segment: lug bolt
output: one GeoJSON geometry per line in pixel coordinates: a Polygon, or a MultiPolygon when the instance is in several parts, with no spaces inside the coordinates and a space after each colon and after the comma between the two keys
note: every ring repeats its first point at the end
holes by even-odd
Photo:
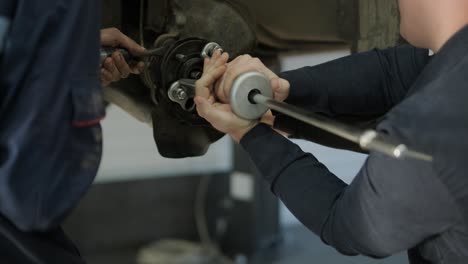
{"type": "Polygon", "coordinates": [[[177,89],[175,92],[175,97],[179,100],[184,100],[188,97],[187,96],[186,92],[182,89],[177,89]]]}

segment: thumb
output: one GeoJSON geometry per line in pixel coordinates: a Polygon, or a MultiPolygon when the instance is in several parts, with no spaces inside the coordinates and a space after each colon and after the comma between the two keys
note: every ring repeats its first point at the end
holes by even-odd
{"type": "Polygon", "coordinates": [[[209,103],[207,99],[206,99],[201,96],[196,96],[194,99],[194,101],[196,105],[197,111],[200,116],[206,119],[207,119],[208,115],[208,114],[211,110],[213,106],[209,103]]]}
{"type": "Polygon", "coordinates": [[[286,80],[279,78],[272,78],[270,82],[271,87],[274,94],[274,99],[278,101],[283,101],[288,97],[289,93],[289,82],[286,80]]]}
{"type": "Polygon", "coordinates": [[[199,115],[207,121],[215,128],[222,132],[226,132],[224,127],[227,119],[228,120],[229,119],[225,112],[224,112],[216,107],[217,103],[213,104],[212,104],[206,99],[202,97],[198,96],[194,98],[194,100],[197,106],[197,111],[199,115]]]}

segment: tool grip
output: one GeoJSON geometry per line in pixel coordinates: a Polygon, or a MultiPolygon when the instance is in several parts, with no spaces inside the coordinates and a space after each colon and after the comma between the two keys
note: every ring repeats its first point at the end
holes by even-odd
{"type": "Polygon", "coordinates": [[[137,57],[133,56],[128,50],[122,48],[104,47],[102,47],[100,53],[100,63],[102,64],[105,60],[106,58],[111,57],[114,52],[118,52],[122,54],[123,58],[129,63],[133,61],[137,61],[138,60],[137,57]]]}

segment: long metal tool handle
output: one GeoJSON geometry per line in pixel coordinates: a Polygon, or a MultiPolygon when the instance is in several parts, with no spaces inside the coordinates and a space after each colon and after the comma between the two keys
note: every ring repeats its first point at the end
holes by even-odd
{"type": "Polygon", "coordinates": [[[120,52],[124,58],[127,62],[136,61],[138,61],[146,57],[159,56],[163,55],[166,49],[165,47],[152,49],[146,51],[146,53],[141,55],[137,56],[132,55],[127,49],[110,47],[102,47],[100,51],[100,63],[102,64],[106,58],[110,57],[115,52],[120,52]]]}
{"type": "Polygon", "coordinates": [[[398,159],[412,158],[430,162],[434,159],[429,155],[408,149],[404,144],[399,144],[399,145],[388,142],[383,138],[374,130],[363,130],[337,122],[325,117],[288,104],[276,101],[259,93],[257,93],[252,95],[249,99],[253,101],[254,103],[266,106],[269,108],[326,131],[356,143],[360,145],[363,149],[371,151],[377,151],[398,159]]]}

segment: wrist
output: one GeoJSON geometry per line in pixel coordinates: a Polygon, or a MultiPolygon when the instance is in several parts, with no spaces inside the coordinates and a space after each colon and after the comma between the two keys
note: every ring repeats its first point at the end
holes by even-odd
{"type": "Polygon", "coordinates": [[[230,133],[229,134],[234,141],[238,143],[240,143],[240,142],[245,135],[255,127],[258,123],[259,122],[252,122],[252,123],[248,125],[249,126],[237,130],[230,133]]]}

